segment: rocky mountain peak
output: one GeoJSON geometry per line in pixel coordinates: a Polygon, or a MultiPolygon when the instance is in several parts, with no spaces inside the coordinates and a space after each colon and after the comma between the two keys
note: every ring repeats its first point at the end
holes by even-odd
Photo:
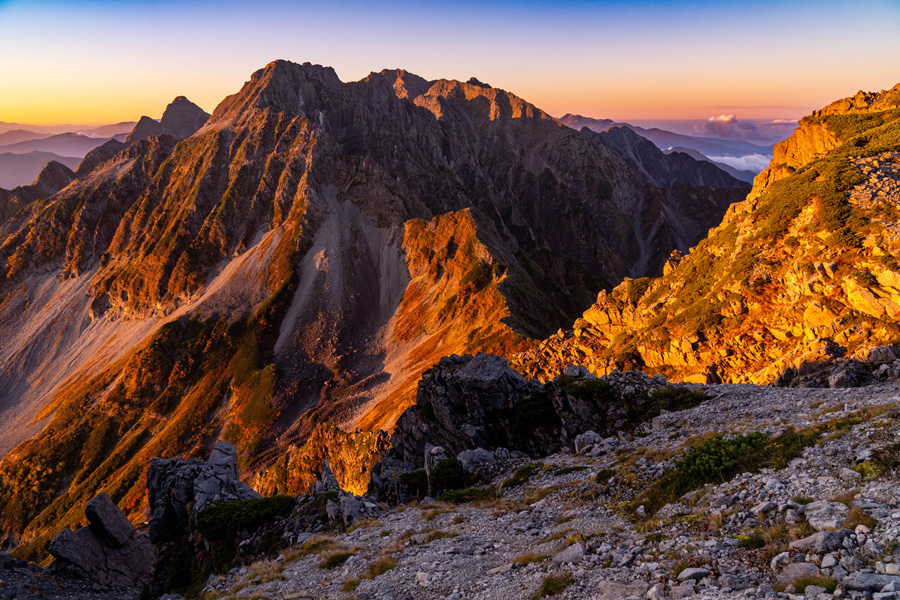
{"type": "Polygon", "coordinates": [[[210,115],[204,111],[198,106],[183,96],[178,96],[169,104],[163,114],[162,119],[158,121],[146,116],[142,117],[127,138],[126,143],[131,144],[146,138],[161,135],[168,135],[178,140],[182,140],[188,138],[205,124],[210,115]]]}
{"type": "Polygon", "coordinates": [[[168,105],[162,117],[160,124],[166,133],[178,139],[185,139],[202,127],[210,116],[198,106],[183,96],[178,96],[168,105]]]}
{"type": "Polygon", "coordinates": [[[268,110],[283,113],[288,117],[300,117],[315,113],[333,93],[337,93],[342,83],[332,68],[308,63],[300,64],[284,60],[276,60],[254,73],[237,94],[231,95],[221,102],[213,112],[210,123],[230,123],[235,124],[243,122],[257,111],[268,110]]]}
{"type": "Polygon", "coordinates": [[[871,129],[897,118],[897,110],[900,105],[900,83],[891,89],[878,92],[859,92],[855,95],[834,102],[819,110],[813,112],[799,121],[798,127],[791,136],[774,147],[773,158],[769,166],[756,177],[751,196],[758,197],[775,182],[789,176],[797,170],[828,153],[866,129],[871,129]],[[850,119],[851,115],[873,115],[868,120],[850,119]]]}
{"type": "Polygon", "coordinates": [[[50,161],[44,168],[32,184],[34,186],[39,186],[50,195],[64,188],[75,179],[75,173],[70,169],[64,165],[56,161],[50,161]]]}

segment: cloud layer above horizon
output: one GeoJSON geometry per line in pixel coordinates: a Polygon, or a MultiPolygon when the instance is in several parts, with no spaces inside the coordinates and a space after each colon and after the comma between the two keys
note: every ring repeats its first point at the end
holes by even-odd
{"type": "Polygon", "coordinates": [[[759,121],[752,119],[739,119],[733,114],[711,117],[701,124],[694,127],[693,134],[701,136],[744,141],[760,144],[772,144],[787,138],[797,126],[797,119],[779,119],[768,121],[759,121]]]}
{"type": "Polygon", "coordinates": [[[692,0],[580,0],[555,2],[494,0],[436,3],[390,0],[386,2],[240,2],[200,0],[0,0],[0,77],[5,91],[0,97],[0,121],[97,123],[137,119],[142,114],[158,117],[172,97],[185,95],[208,111],[243,84],[253,72],[276,58],[331,65],[346,82],[385,68],[403,68],[427,78],[477,79],[511,91],[557,116],[567,112],[619,120],[647,118],[699,118],[735,114],[734,121],[709,121],[709,128],[749,137],[762,121],[797,118],[829,102],[862,89],[877,90],[893,86],[900,75],[900,54],[894,49],[900,25],[900,4],[893,0],[859,0],[852,5],[834,0],[786,2],[751,0],[739,4],[692,0]]]}

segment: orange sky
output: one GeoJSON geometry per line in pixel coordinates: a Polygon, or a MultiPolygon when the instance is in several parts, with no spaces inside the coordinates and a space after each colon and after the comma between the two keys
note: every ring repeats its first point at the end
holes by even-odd
{"type": "Polygon", "coordinates": [[[401,67],[427,78],[478,79],[516,93],[556,116],[568,112],[615,119],[705,118],[723,113],[758,119],[797,118],[833,100],[858,91],[888,88],[900,81],[900,54],[895,47],[900,25],[900,2],[863,0],[850,4],[830,1],[715,3],[704,0],[686,1],[459,2],[430,6],[412,2],[366,3],[254,3],[152,0],[136,1],[31,2],[0,0],[0,121],[27,123],[107,123],[136,119],[143,115],[158,117],[173,97],[183,94],[210,112],[225,95],[237,91],[254,70],[277,58],[331,65],[345,81],[359,79],[374,70],[401,67]]]}

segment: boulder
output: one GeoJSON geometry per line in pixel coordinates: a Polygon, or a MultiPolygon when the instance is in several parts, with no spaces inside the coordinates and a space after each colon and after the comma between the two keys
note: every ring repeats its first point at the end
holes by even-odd
{"type": "Polygon", "coordinates": [[[840,550],[842,548],[845,537],[851,533],[850,530],[844,529],[837,531],[821,531],[805,538],[794,541],[789,544],[790,548],[803,553],[823,554],[840,550]]]}
{"type": "Polygon", "coordinates": [[[900,576],[881,574],[856,572],[847,576],[841,580],[841,586],[848,590],[872,593],[880,591],[885,587],[892,584],[900,584],[900,576]]]}
{"type": "Polygon", "coordinates": [[[52,566],[53,570],[68,571],[84,577],[100,585],[142,586],[149,582],[155,557],[155,551],[146,533],[137,531],[130,523],[125,516],[104,492],[90,501],[89,526],[75,530],[63,529],[50,543],[49,550],[55,561],[52,566]]]}
{"type": "Polygon", "coordinates": [[[810,577],[816,577],[820,575],[820,570],[815,564],[811,563],[802,562],[800,563],[793,563],[786,565],[782,572],[777,575],[776,580],[778,584],[786,586],[800,579],[810,577]]]}
{"type": "Polygon", "coordinates": [[[557,553],[553,558],[553,561],[558,564],[568,564],[566,563],[576,564],[580,563],[584,557],[584,548],[580,543],[576,543],[557,553]]]}
{"type": "Polygon", "coordinates": [[[898,356],[895,348],[891,346],[878,346],[880,347],[875,347],[870,350],[867,357],[868,362],[878,365],[886,364],[890,364],[897,360],[898,356]]]}
{"type": "Polygon", "coordinates": [[[341,489],[336,477],[331,469],[328,459],[325,458],[319,480],[314,487],[314,493],[319,494],[330,491],[339,492],[341,489]]]}
{"type": "Polygon", "coordinates": [[[125,515],[111,499],[106,492],[101,492],[86,505],[85,514],[89,522],[89,526],[96,535],[112,547],[118,548],[125,545],[135,532],[135,528],[125,515]]]}
{"type": "Polygon", "coordinates": [[[694,581],[698,581],[703,578],[708,577],[711,573],[708,569],[691,567],[683,570],[678,574],[677,578],[679,582],[694,581]]]}
{"type": "Polygon", "coordinates": [[[345,492],[340,495],[339,500],[341,514],[345,528],[348,527],[364,519],[364,502],[358,499],[351,494],[345,492]]]}
{"type": "Polygon", "coordinates": [[[460,453],[457,457],[462,467],[467,473],[471,474],[481,468],[494,462],[495,458],[494,453],[482,448],[478,448],[473,450],[467,450],[460,453]]]}
{"type": "Polygon", "coordinates": [[[564,375],[572,377],[581,378],[596,378],[587,368],[582,365],[567,365],[564,370],[564,375]]]}
{"type": "Polygon", "coordinates": [[[804,513],[810,526],[817,531],[832,530],[840,528],[847,517],[848,509],[844,504],[826,501],[816,501],[805,506],[804,513]]]}
{"type": "Polygon", "coordinates": [[[577,453],[581,453],[590,447],[602,443],[603,439],[599,434],[593,431],[586,431],[586,432],[575,437],[575,449],[577,453]]]}

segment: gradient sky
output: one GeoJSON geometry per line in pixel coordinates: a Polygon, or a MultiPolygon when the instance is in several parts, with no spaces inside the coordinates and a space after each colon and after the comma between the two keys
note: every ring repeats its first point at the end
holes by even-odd
{"type": "Polygon", "coordinates": [[[859,89],[880,90],[900,83],[900,0],[811,1],[605,0],[558,1],[488,0],[457,2],[400,1],[332,2],[230,2],[226,0],[91,0],[39,1],[0,0],[0,121],[41,124],[66,123],[106,123],[136,119],[144,114],[158,118],[169,100],[183,94],[210,112],[225,95],[236,92],[252,72],[277,58],[331,65],[344,81],[360,79],[372,71],[401,67],[427,78],[478,79],[513,92],[557,116],[567,112],[615,119],[700,118],[732,113],[743,119],[796,118],[859,89]]]}

